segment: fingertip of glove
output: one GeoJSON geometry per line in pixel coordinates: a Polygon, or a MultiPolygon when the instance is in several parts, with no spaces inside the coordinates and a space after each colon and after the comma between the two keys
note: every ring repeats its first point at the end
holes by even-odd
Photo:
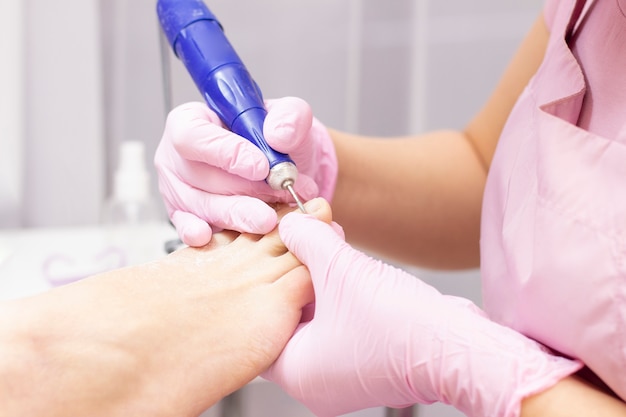
{"type": "Polygon", "coordinates": [[[186,229],[179,230],[178,232],[181,239],[185,244],[191,247],[200,247],[204,246],[210,242],[212,235],[211,229],[207,226],[206,230],[199,231],[195,230],[191,231],[186,229]]]}
{"type": "Polygon", "coordinates": [[[308,103],[301,99],[294,97],[287,97],[273,101],[270,107],[264,128],[264,133],[271,146],[277,147],[279,151],[289,152],[299,147],[306,138],[306,134],[311,128],[313,118],[311,109],[308,103]]]}
{"type": "Polygon", "coordinates": [[[208,244],[212,236],[212,230],[209,224],[190,213],[178,211],[172,215],[172,222],[176,228],[178,234],[181,240],[187,245],[193,247],[200,247],[208,244]]]}
{"type": "Polygon", "coordinates": [[[325,232],[319,228],[325,228],[330,220],[330,213],[324,211],[329,208],[325,200],[318,198],[305,203],[305,207],[308,213],[303,213],[296,211],[289,213],[282,218],[279,224],[279,234],[287,246],[291,246],[304,236],[310,236],[314,235],[323,236],[325,232]]]}
{"type": "Polygon", "coordinates": [[[285,244],[289,244],[292,240],[290,236],[292,235],[291,231],[304,221],[308,221],[316,218],[310,214],[305,214],[298,212],[290,212],[285,215],[280,221],[278,225],[279,233],[281,237],[285,244]]]}

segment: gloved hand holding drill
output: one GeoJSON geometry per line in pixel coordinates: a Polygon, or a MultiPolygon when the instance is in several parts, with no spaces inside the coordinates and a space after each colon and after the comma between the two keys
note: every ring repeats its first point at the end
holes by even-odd
{"type": "MultiPolygon", "coordinates": [[[[268,159],[257,147],[245,139],[225,129],[216,114],[203,103],[189,103],[179,106],[170,113],[162,139],[155,156],[155,163],[159,176],[159,187],[165,202],[168,213],[182,240],[190,246],[202,246],[210,240],[213,231],[225,229],[254,233],[269,233],[277,224],[276,212],[268,203],[292,201],[288,193],[271,189],[264,181],[269,171],[268,159]]],[[[296,184],[296,191],[304,201],[320,196],[331,199],[337,175],[337,164],[333,146],[328,132],[320,122],[313,118],[309,105],[301,99],[285,98],[266,102],[268,113],[264,127],[265,137],[270,146],[281,152],[290,153],[298,168],[299,175],[296,184]]]]}

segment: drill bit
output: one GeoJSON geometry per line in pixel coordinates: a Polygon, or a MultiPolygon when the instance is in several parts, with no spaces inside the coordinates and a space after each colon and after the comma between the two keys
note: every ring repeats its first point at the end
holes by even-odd
{"type": "Polygon", "coordinates": [[[303,204],[297,195],[293,187],[293,180],[289,179],[284,181],[282,187],[287,190],[288,190],[291,195],[292,196],[301,212],[306,214],[307,212],[303,204]]]}

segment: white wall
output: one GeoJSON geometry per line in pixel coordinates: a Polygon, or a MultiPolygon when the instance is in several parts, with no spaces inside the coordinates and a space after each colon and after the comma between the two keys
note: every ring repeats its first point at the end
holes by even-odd
{"type": "Polygon", "coordinates": [[[25,19],[25,34],[24,109],[23,166],[24,164],[22,220],[25,226],[39,226],[85,224],[97,221],[102,199],[104,180],[103,125],[101,48],[98,0],[26,0],[21,2],[25,19]]]}
{"type": "Polygon", "coordinates": [[[22,93],[23,79],[22,74],[24,57],[22,53],[24,41],[23,32],[23,13],[21,0],[3,0],[0,4],[0,52],[1,58],[0,63],[0,227],[21,224],[20,208],[22,201],[23,112],[23,97],[22,93]]]}

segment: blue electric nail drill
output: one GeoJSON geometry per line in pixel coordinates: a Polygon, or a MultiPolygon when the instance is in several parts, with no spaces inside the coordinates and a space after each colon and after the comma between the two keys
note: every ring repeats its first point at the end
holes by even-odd
{"type": "Polygon", "coordinates": [[[259,148],[269,160],[270,168],[266,181],[272,189],[289,191],[301,211],[305,210],[293,187],[298,173],[295,165],[288,155],[275,151],[266,143],[263,133],[263,124],[267,113],[265,109],[261,91],[224,34],[222,26],[202,0],[157,0],[157,12],[161,27],[175,54],[184,64],[208,105],[231,131],[247,139],[259,148]]]}

